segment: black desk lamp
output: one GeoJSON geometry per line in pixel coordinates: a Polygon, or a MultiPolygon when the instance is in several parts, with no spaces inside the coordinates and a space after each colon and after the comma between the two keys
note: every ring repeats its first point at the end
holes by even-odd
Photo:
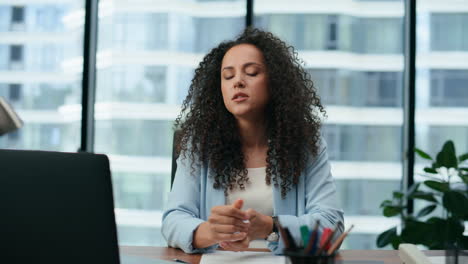
{"type": "Polygon", "coordinates": [[[15,112],[11,106],[3,97],[0,97],[0,136],[16,130],[22,127],[23,126],[23,122],[15,112]]]}

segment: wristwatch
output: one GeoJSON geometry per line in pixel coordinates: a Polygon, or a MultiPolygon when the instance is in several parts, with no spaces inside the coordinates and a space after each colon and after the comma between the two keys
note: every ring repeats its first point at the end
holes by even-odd
{"type": "Polygon", "coordinates": [[[266,239],[269,242],[277,242],[279,241],[278,226],[278,217],[276,216],[274,216],[272,217],[273,221],[273,226],[272,233],[270,233],[266,239]]]}

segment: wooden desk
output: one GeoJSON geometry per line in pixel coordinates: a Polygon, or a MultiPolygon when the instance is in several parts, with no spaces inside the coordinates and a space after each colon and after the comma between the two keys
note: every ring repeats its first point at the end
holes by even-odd
{"type": "MultiPolygon", "coordinates": [[[[146,257],[151,258],[162,259],[171,261],[175,258],[183,260],[193,264],[199,264],[201,258],[201,254],[186,254],[179,249],[160,247],[129,246],[128,246],[120,246],[121,254],[123,254],[146,257]]],[[[339,259],[346,260],[363,261],[367,260],[382,261],[386,264],[402,264],[398,256],[398,251],[394,250],[340,250],[339,259]]],[[[425,251],[425,254],[429,256],[444,256],[444,251],[437,251],[425,251]]],[[[259,251],[265,251],[264,249],[259,251]]]]}

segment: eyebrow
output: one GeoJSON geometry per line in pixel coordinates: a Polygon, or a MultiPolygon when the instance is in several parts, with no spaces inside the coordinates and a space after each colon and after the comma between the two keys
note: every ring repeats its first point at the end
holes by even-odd
{"type": "MultiPolygon", "coordinates": [[[[243,67],[244,68],[245,68],[252,65],[256,65],[262,67],[263,67],[263,65],[255,62],[248,62],[244,64],[243,67]]],[[[227,66],[223,68],[222,71],[230,69],[234,69],[234,67],[232,66],[227,66]]]]}

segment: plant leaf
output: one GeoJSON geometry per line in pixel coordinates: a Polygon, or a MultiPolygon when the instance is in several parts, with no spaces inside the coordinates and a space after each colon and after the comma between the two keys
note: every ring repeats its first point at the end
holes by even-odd
{"type": "Polygon", "coordinates": [[[393,249],[397,250],[400,244],[404,242],[403,241],[401,237],[399,236],[395,236],[392,240],[391,242],[393,249]]]}
{"type": "Polygon", "coordinates": [[[417,183],[415,183],[412,185],[411,186],[408,190],[407,194],[408,192],[408,196],[409,195],[413,194],[416,190],[417,192],[417,190],[421,183],[419,182],[417,183]]]}
{"type": "Polygon", "coordinates": [[[431,205],[427,206],[420,210],[417,216],[418,218],[421,217],[425,216],[429,214],[437,208],[437,205],[431,205]]]}
{"type": "Polygon", "coordinates": [[[447,233],[447,219],[443,219],[438,217],[432,217],[426,221],[429,227],[429,232],[432,234],[428,237],[426,237],[427,241],[426,240],[424,244],[429,248],[432,249],[444,249],[447,243],[448,234],[447,233]]]}
{"type": "Polygon", "coordinates": [[[392,241],[396,236],[397,238],[397,229],[398,228],[394,227],[392,228],[391,228],[378,235],[377,240],[377,246],[380,248],[384,247],[392,242],[392,241]]]}
{"type": "Polygon", "coordinates": [[[463,236],[460,240],[460,242],[459,240],[461,246],[459,247],[462,248],[466,248],[464,249],[468,248],[468,236],[463,236]]]}
{"type": "Polygon", "coordinates": [[[439,217],[432,217],[430,218],[425,222],[436,225],[441,225],[439,224],[445,220],[439,217]]]}
{"type": "Polygon", "coordinates": [[[468,184],[468,175],[462,175],[460,176],[464,183],[468,184]]]}
{"type": "Polygon", "coordinates": [[[389,206],[393,204],[392,201],[388,200],[385,200],[381,203],[380,208],[386,207],[384,206],[389,206]]]}
{"type": "Polygon", "coordinates": [[[405,195],[403,193],[398,191],[394,191],[393,193],[393,197],[399,199],[400,199],[405,195]]]}
{"type": "Polygon", "coordinates": [[[383,211],[384,216],[387,217],[391,217],[397,215],[402,212],[403,208],[402,206],[386,206],[383,211]]]}
{"type": "Polygon", "coordinates": [[[451,245],[453,245],[458,238],[463,235],[464,229],[464,225],[460,220],[460,219],[453,217],[449,217],[446,221],[444,226],[442,226],[442,231],[444,232],[442,238],[445,240],[445,244],[446,248],[451,245]]]}
{"type": "Polygon", "coordinates": [[[433,160],[433,158],[428,154],[421,150],[417,148],[415,148],[415,152],[422,158],[430,160],[433,160]]]}
{"type": "Polygon", "coordinates": [[[426,242],[433,234],[435,230],[431,230],[431,228],[432,224],[429,224],[424,222],[409,220],[405,222],[405,225],[402,231],[401,236],[404,242],[406,243],[419,244],[426,244],[426,242]]]}
{"type": "Polygon", "coordinates": [[[459,158],[458,158],[460,163],[461,163],[466,160],[468,160],[468,153],[466,153],[461,155],[460,154],[459,158]]]}
{"type": "Polygon", "coordinates": [[[456,156],[455,146],[454,145],[453,141],[449,140],[444,143],[444,144],[441,151],[437,154],[436,159],[436,161],[439,166],[443,166],[447,168],[457,168],[458,166],[458,160],[456,156]]]}
{"type": "Polygon", "coordinates": [[[444,207],[455,215],[460,217],[464,217],[468,212],[468,199],[465,194],[462,193],[458,191],[449,191],[444,193],[443,199],[442,199],[444,207]]]}
{"type": "Polygon", "coordinates": [[[425,200],[431,202],[438,203],[438,202],[435,198],[433,193],[428,192],[418,191],[409,196],[410,199],[418,199],[425,200]]]}
{"type": "Polygon", "coordinates": [[[431,180],[426,180],[428,181],[424,181],[424,184],[430,188],[441,192],[446,192],[450,190],[449,187],[448,183],[444,182],[433,181],[431,180]]]}
{"type": "Polygon", "coordinates": [[[424,171],[424,172],[433,174],[437,174],[437,171],[436,170],[432,168],[427,167],[423,169],[424,171]]]}

